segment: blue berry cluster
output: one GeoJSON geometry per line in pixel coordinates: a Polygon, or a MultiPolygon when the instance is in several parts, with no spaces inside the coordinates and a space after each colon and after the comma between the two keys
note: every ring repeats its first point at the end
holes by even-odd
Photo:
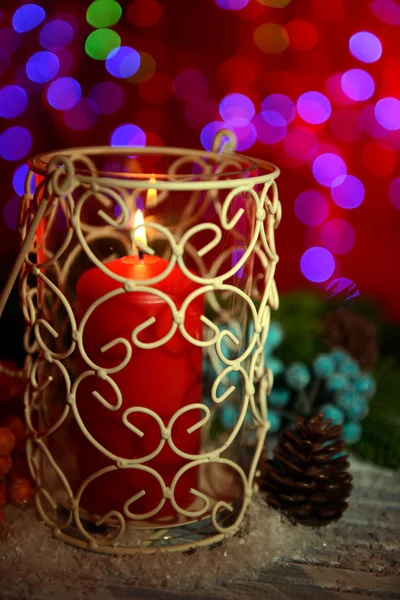
{"type": "MultiPolygon", "coordinates": [[[[330,376],[326,377],[326,389],[330,394],[331,401],[323,404],[320,408],[327,418],[332,419],[333,424],[343,424],[343,440],[348,444],[355,444],[361,439],[362,430],[360,422],[366,417],[369,411],[369,401],[374,395],[376,391],[376,383],[372,376],[366,373],[362,373],[358,363],[342,350],[335,350],[325,357],[330,360],[332,364],[330,376]]],[[[316,371],[322,379],[325,375],[324,369],[320,374],[316,371]]]]}
{"type": "Polygon", "coordinates": [[[326,354],[321,354],[315,358],[311,368],[301,363],[293,363],[286,368],[282,377],[278,378],[269,398],[269,418],[272,432],[276,431],[281,427],[283,415],[290,418],[290,414],[287,410],[289,403],[294,405],[291,410],[298,414],[308,415],[317,412],[323,412],[326,418],[330,418],[334,424],[343,424],[343,437],[346,444],[354,444],[360,440],[362,431],[360,422],[367,416],[369,408],[368,401],[375,394],[376,386],[373,376],[361,372],[359,365],[346,351],[338,349],[326,354]]]}

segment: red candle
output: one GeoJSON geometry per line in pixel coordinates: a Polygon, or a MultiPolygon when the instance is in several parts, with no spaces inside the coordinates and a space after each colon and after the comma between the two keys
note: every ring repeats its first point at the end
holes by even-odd
{"type": "MultiPolygon", "coordinates": [[[[202,349],[186,340],[178,329],[167,342],[156,348],[142,349],[132,342],[132,331],[153,316],[156,321],[137,335],[140,342],[151,343],[163,338],[170,330],[173,323],[173,316],[169,307],[163,299],[149,292],[128,291],[113,297],[96,308],[84,326],[83,345],[88,356],[98,367],[109,368],[119,365],[127,353],[122,343],[103,353],[100,348],[117,338],[129,340],[132,350],[132,356],[125,368],[109,375],[119,388],[123,397],[121,409],[113,411],[107,409],[91,392],[96,391],[113,406],[117,403],[116,394],[108,382],[96,376],[86,377],[79,386],[77,393],[77,408],[88,431],[107,450],[124,459],[141,459],[156,451],[163,438],[155,417],[135,409],[140,407],[156,412],[166,428],[172,417],[179,409],[202,400],[202,349]],[[129,408],[134,410],[125,418],[143,433],[142,437],[123,424],[123,415],[129,408]]],[[[143,470],[127,467],[104,475],[90,483],[81,500],[83,507],[100,515],[112,510],[121,510],[128,499],[144,490],[146,494],[130,505],[129,510],[136,515],[152,512],[163,498],[161,487],[154,476],[143,470]]],[[[123,288],[123,284],[113,279],[95,266],[83,274],[77,284],[77,305],[80,320],[93,302],[110,291],[123,288]]],[[[154,278],[167,268],[168,262],[160,258],[146,255],[122,257],[105,265],[110,271],[132,281],[142,281],[154,278]]],[[[200,429],[188,434],[188,429],[197,423],[204,414],[198,409],[192,409],[177,419],[171,430],[171,437],[177,447],[184,452],[197,455],[200,451],[200,429]]],[[[165,293],[179,310],[186,296],[200,286],[185,276],[178,267],[174,267],[169,275],[151,287],[165,293]]],[[[174,452],[166,441],[160,452],[142,464],[157,470],[168,487],[176,474],[188,461],[174,452]]],[[[86,441],[82,439],[82,453],[79,459],[81,467],[81,481],[102,468],[115,463],[86,441]]],[[[202,339],[203,295],[192,301],[185,313],[185,329],[194,339],[202,339]]],[[[175,491],[175,498],[179,506],[186,509],[194,499],[189,489],[197,488],[198,468],[191,468],[180,479],[175,491]]],[[[177,515],[167,498],[162,509],[152,520],[162,517],[177,515]]],[[[90,369],[82,360],[78,369],[82,372],[90,369]]]]}

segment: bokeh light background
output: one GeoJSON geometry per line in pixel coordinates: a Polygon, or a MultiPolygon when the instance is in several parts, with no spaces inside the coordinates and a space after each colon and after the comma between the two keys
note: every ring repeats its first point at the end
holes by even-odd
{"type": "Polygon", "coordinates": [[[30,3],[4,1],[0,9],[0,72],[1,264],[10,265],[18,249],[16,226],[18,203],[30,155],[45,150],[77,145],[169,145],[210,148],[214,133],[224,126],[234,130],[240,151],[278,163],[283,173],[279,183],[285,216],[278,237],[281,260],[277,281],[281,291],[318,288],[328,299],[340,293],[349,304],[360,296],[377,298],[390,317],[400,319],[400,270],[397,265],[400,248],[400,170],[398,154],[400,147],[400,3],[396,0],[163,0],[97,0],[93,2],[44,0],[30,3]]]}

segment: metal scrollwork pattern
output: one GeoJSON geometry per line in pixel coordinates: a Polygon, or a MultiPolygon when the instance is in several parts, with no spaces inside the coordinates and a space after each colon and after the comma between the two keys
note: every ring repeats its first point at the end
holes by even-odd
{"type": "Polygon", "coordinates": [[[36,504],[42,518],[58,538],[76,546],[111,554],[180,550],[213,543],[237,531],[252,495],[255,474],[268,428],[267,396],[272,386],[272,373],[264,363],[263,347],[268,331],[271,310],[279,307],[274,275],[277,262],[274,233],[282,215],[275,180],[280,171],[272,165],[231,153],[232,139],[220,134],[216,144],[224,146],[224,152],[205,152],[163,148],[121,149],[104,148],[73,150],[32,160],[21,207],[19,231],[23,243],[39,210],[42,216],[33,241],[25,256],[20,278],[20,295],[26,326],[25,343],[29,381],[24,400],[29,431],[28,462],[37,485],[36,504]],[[138,256],[138,252],[165,262],[148,279],[134,279],[112,267],[116,258],[138,256]],[[166,392],[168,402],[156,404],[143,393],[146,378],[168,377],[175,360],[181,360],[175,373],[176,393],[166,392]],[[93,291],[89,305],[79,308],[78,282],[82,276],[95,267],[103,293],[93,291]],[[132,216],[149,189],[157,190],[144,208],[147,242],[136,240],[132,216]],[[231,426],[216,436],[214,424],[229,405],[235,415],[231,426]],[[187,293],[169,289],[172,277],[188,282],[187,293]],[[152,299],[157,311],[140,314],[142,298],[152,299]],[[139,365],[147,365],[145,355],[153,357],[155,372],[138,373],[139,365]],[[131,327],[123,307],[132,305],[138,312],[131,327]],[[106,154],[110,162],[122,160],[121,171],[103,166],[106,154]],[[155,175],[142,165],[154,155],[155,175]],[[128,370],[132,381],[129,389],[125,383],[128,370]],[[170,369],[163,374],[163,359],[170,369]],[[161,172],[155,160],[165,165],[161,172]]]}

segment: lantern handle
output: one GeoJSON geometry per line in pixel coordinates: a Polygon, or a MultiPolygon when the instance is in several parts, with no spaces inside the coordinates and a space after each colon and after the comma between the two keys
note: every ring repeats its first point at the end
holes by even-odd
{"type": "Polygon", "coordinates": [[[41,220],[44,215],[47,205],[47,200],[42,200],[34,217],[28,232],[22,244],[18,255],[13,265],[5,285],[0,296],[0,318],[1,318],[3,311],[19,273],[24,262],[25,256],[31,245],[41,220]]]}
{"type": "Polygon", "coordinates": [[[220,154],[227,153],[234,153],[236,149],[237,145],[237,139],[235,134],[232,130],[224,128],[216,132],[212,144],[212,151],[220,154]]]}

